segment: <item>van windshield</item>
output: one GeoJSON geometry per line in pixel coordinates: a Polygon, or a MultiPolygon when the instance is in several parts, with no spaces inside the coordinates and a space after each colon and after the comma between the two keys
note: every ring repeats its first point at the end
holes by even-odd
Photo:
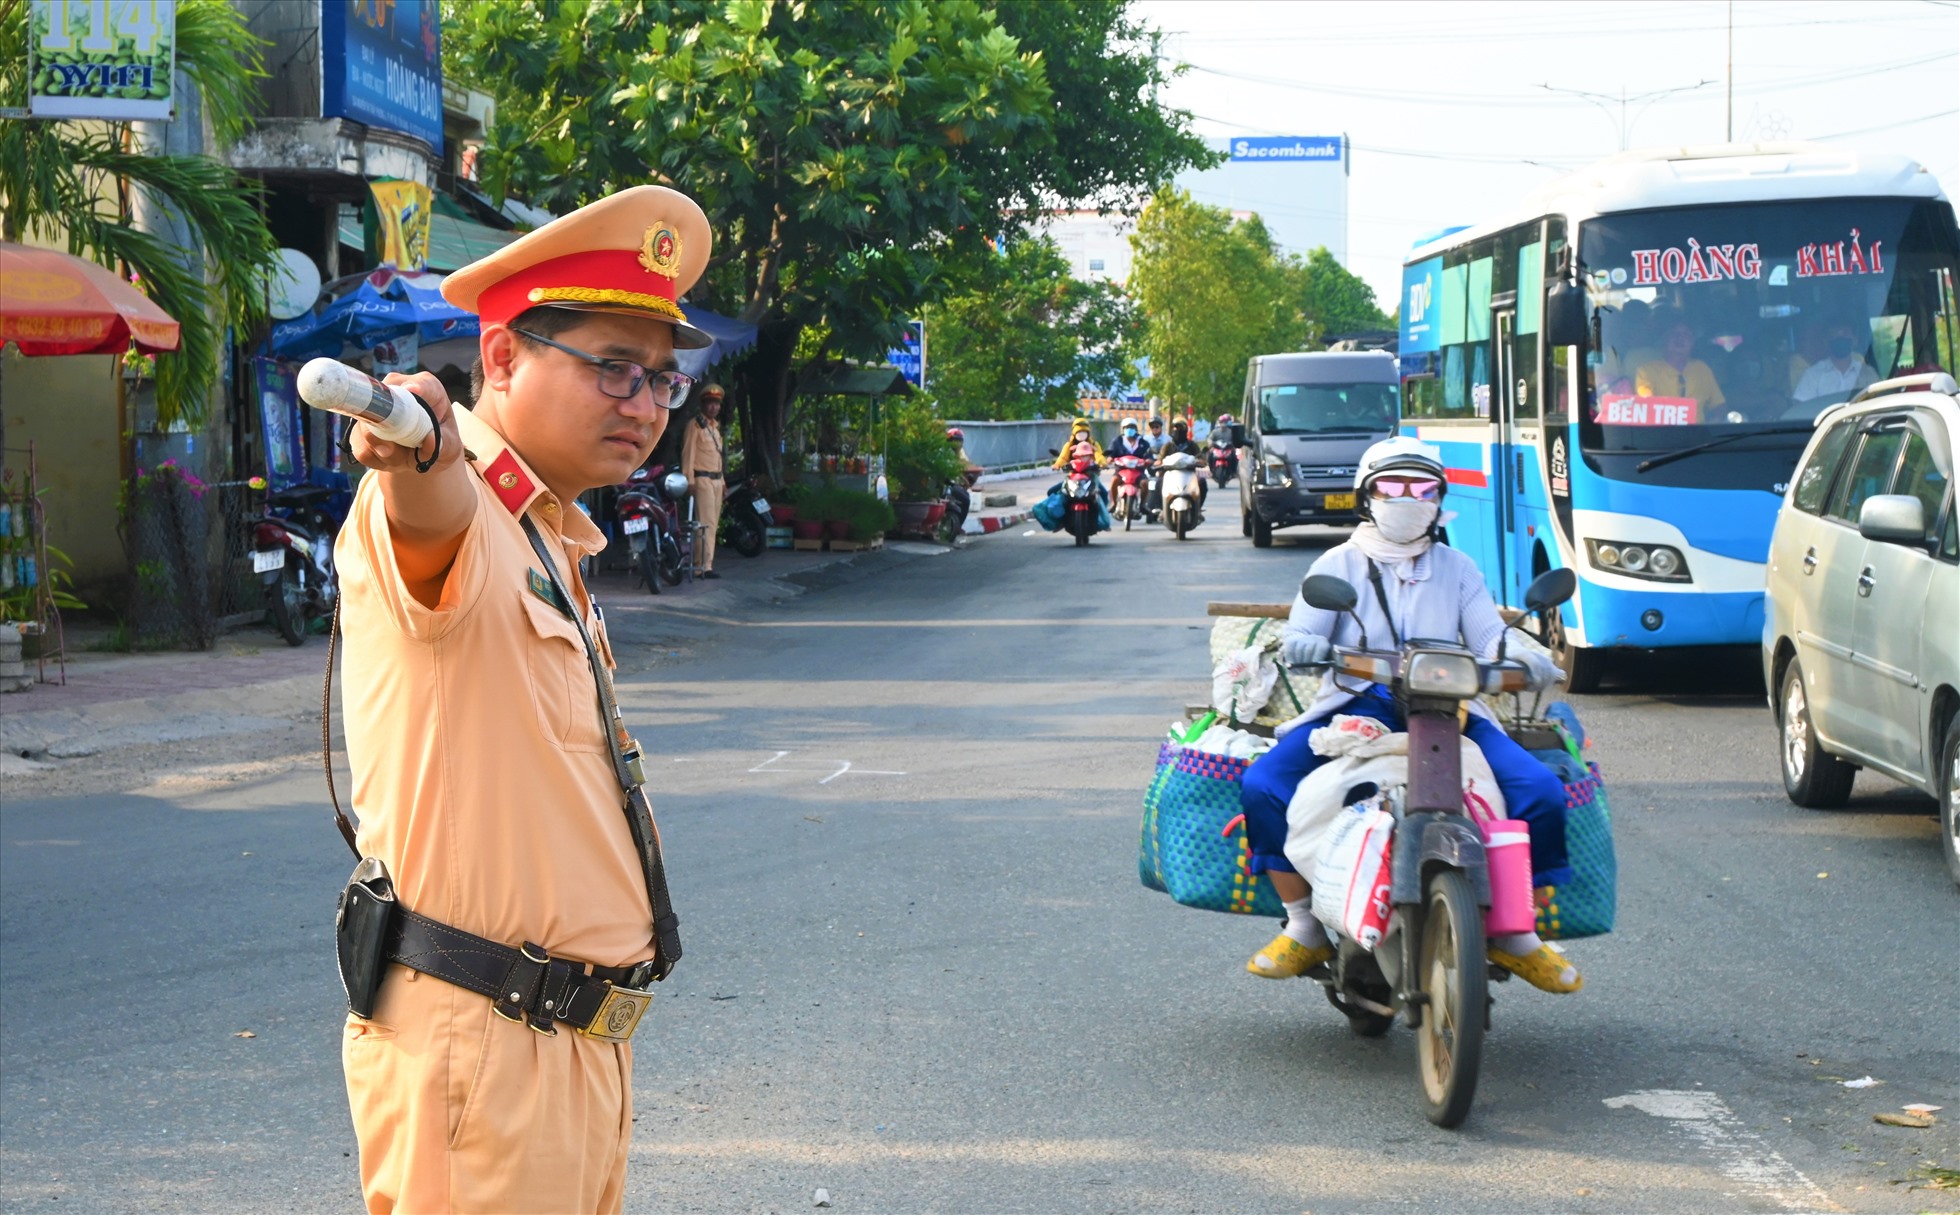
{"type": "Polygon", "coordinates": [[[1348,433],[1379,433],[1393,430],[1399,421],[1399,385],[1380,383],[1270,384],[1259,389],[1260,430],[1268,435],[1348,433]]]}

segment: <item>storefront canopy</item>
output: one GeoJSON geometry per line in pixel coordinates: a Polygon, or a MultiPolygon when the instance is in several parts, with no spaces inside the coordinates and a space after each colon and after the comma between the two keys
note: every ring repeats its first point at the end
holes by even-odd
{"type": "Polygon", "coordinates": [[[151,354],[178,349],[180,324],[138,290],[109,269],[67,253],[0,242],[0,346],[14,342],[23,355],[122,354],[134,340],[140,351],[151,354]]]}
{"type": "MultiPolygon", "coordinates": [[[[523,233],[496,229],[439,210],[430,217],[430,242],[426,265],[429,270],[444,272],[457,270],[494,252],[519,238],[523,233]]],[[[358,249],[366,247],[359,210],[343,213],[337,230],[340,243],[358,249]]]]}

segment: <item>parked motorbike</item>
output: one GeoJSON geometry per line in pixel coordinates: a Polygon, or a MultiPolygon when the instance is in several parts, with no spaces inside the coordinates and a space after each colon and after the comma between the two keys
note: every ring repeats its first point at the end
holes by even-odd
{"type": "Polygon", "coordinates": [[[1178,451],[1164,457],[1158,462],[1162,470],[1161,488],[1162,520],[1180,541],[1186,539],[1189,531],[1204,520],[1199,506],[1201,500],[1197,457],[1178,451]]]}
{"type": "Polygon", "coordinates": [[[1207,453],[1207,461],[1213,482],[1222,488],[1229,485],[1238,468],[1238,451],[1231,445],[1229,435],[1214,435],[1207,453]]]}
{"type": "Polygon", "coordinates": [[[965,522],[971,510],[971,493],[969,487],[972,478],[977,477],[978,472],[971,472],[959,479],[948,482],[945,488],[946,509],[934,531],[934,538],[944,544],[951,545],[963,531],[965,522]]]}
{"type": "Polygon", "coordinates": [[[333,543],[338,523],[322,506],[342,491],[315,485],[298,485],[267,495],[267,513],[252,522],[252,559],[254,572],[262,579],[274,628],[291,647],[303,644],[315,620],[331,618],[337,593],[337,581],[333,564],[333,543]]]}
{"type": "MultiPolygon", "coordinates": [[[[1390,859],[1390,906],[1385,929],[1373,950],[1344,937],[1332,962],[1306,973],[1325,986],[1328,998],[1361,1037],[1380,1036],[1403,1014],[1418,1034],[1418,1064],[1425,1115],[1438,1126],[1455,1127],[1465,1119],[1474,1098],[1492,1003],[1486,981],[1510,977],[1487,961],[1484,909],[1490,905],[1490,883],[1483,835],[1464,809],[1459,712],[1465,703],[1485,692],[1521,692],[1527,686],[1523,664],[1505,660],[1501,643],[1496,661],[1483,662],[1457,644],[1411,639],[1395,651],[1369,650],[1364,629],[1359,648],[1336,647],[1329,664],[1335,674],[1391,690],[1405,715],[1410,761],[1407,789],[1390,797],[1388,809],[1396,816],[1390,859]]],[[[1354,586],[1335,576],[1309,575],[1300,590],[1307,604],[1322,610],[1352,614],[1358,598],[1354,586]]],[[[1541,575],[1525,592],[1526,612],[1543,615],[1572,597],[1577,581],[1568,568],[1541,575]]],[[[1514,732],[1526,722],[1506,723],[1514,732]]]]}
{"type": "Polygon", "coordinates": [[[1116,474],[1111,506],[1112,515],[1123,522],[1125,531],[1129,531],[1134,521],[1145,514],[1145,480],[1152,461],[1140,456],[1118,456],[1112,462],[1116,474]]]}
{"type": "Polygon", "coordinates": [[[765,549],[767,537],[766,531],[771,519],[771,505],[756,486],[752,477],[744,473],[731,474],[727,480],[719,531],[719,539],[745,558],[759,557],[765,549]]]}
{"type": "Polygon", "coordinates": [[[1088,546],[1091,536],[1100,530],[1101,507],[1098,491],[1097,463],[1091,458],[1077,458],[1070,461],[1063,485],[1065,505],[1064,527],[1075,539],[1076,546],[1088,546]]]}
{"type": "Polygon", "coordinates": [[[655,465],[636,470],[619,490],[616,508],[621,534],[625,537],[632,565],[651,594],[660,594],[660,584],[679,585],[688,568],[690,547],[686,525],[681,518],[689,488],[686,477],[678,472],[667,472],[665,466],[655,465]]]}

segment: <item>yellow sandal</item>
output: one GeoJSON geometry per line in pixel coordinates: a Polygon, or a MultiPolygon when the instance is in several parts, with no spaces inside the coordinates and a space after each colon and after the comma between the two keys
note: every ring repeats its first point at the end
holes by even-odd
{"type": "Polygon", "coordinates": [[[1247,962],[1246,971],[1261,978],[1277,979],[1298,977],[1314,966],[1330,960],[1336,955],[1332,946],[1309,947],[1294,940],[1283,932],[1247,962]]]}
{"type": "Polygon", "coordinates": [[[1493,946],[1486,951],[1488,959],[1501,968],[1521,978],[1538,989],[1555,994],[1569,994],[1582,990],[1583,980],[1576,968],[1564,955],[1545,943],[1529,955],[1510,954],[1493,946]]]}

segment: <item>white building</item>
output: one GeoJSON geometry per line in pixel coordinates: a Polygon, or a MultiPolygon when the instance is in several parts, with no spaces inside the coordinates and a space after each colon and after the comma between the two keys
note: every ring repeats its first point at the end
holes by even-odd
{"type": "Polygon", "coordinates": [[[1128,280],[1133,258],[1130,239],[1136,227],[1135,217],[1118,214],[1103,215],[1093,211],[1051,211],[1037,230],[1055,241],[1069,264],[1072,278],[1087,282],[1110,280],[1122,283],[1128,280]]]}

